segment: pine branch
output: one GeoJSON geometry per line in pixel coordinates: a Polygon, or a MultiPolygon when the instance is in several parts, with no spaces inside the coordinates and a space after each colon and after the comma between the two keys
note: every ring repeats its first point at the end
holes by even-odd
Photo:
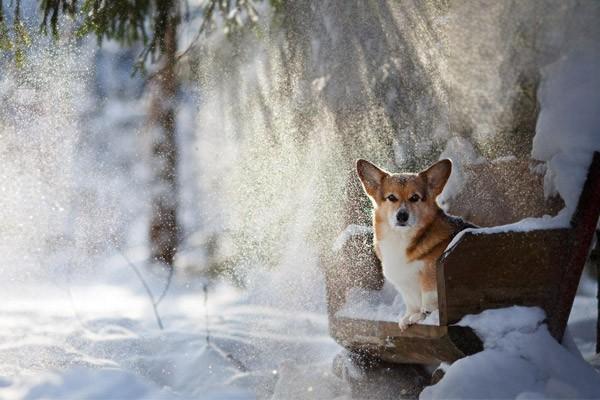
{"type": "MultiPolygon", "coordinates": [[[[222,22],[224,32],[229,36],[241,31],[245,26],[256,24],[259,16],[254,0],[206,0],[197,10],[191,11],[187,0],[83,0],[82,4],[77,0],[38,0],[40,16],[39,32],[46,35],[50,34],[56,41],[60,35],[60,18],[65,17],[75,20],[77,37],[94,35],[99,45],[105,40],[115,40],[126,46],[142,43],[143,48],[134,67],[134,73],[139,71],[146,72],[144,67],[148,62],[155,63],[160,60],[164,53],[165,37],[169,24],[191,23],[194,15],[201,14],[202,21],[194,38],[187,48],[177,56],[177,61],[188,55],[196,46],[203,34],[211,34],[218,21],[222,22]]],[[[0,0],[0,52],[13,53],[17,64],[23,64],[25,52],[31,41],[29,32],[21,20],[20,0],[11,0],[9,8],[14,6],[12,30],[6,23],[6,10],[0,0]]],[[[276,11],[283,8],[284,0],[268,0],[276,11]]]]}
{"type": "Polygon", "coordinates": [[[8,27],[5,20],[4,13],[4,9],[3,2],[4,1],[0,0],[0,51],[8,51],[12,50],[13,46],[11,39],[10,39],[8,27]]]}

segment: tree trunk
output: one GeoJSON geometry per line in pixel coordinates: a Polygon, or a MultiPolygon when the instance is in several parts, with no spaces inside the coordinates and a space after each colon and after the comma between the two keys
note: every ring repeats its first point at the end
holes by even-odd
{"type": "Polygon", "coordinates": [[[179,241],[180,231],[178,217],[178,192],[177,171],[178,153],[176,137],[176,112],[178,85],[178,80],[175,69],[177,45],[177,30],[174,18],[170,17],[164,39],[163,65],[159,73],[155,75],[151,83],[152,96],[149,115],[152,139],[151,168],[153,175],[151,198],[151,215],[149,236],[152,260],[164,263],[172,267],[179,241]]]}

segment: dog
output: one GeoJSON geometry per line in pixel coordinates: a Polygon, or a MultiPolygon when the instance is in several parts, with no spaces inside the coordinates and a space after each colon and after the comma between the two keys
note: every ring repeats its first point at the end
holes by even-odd
{"type": "Polygon", "coordinates": [[[463,229],[475,226],[453,216],[447,215],[438,205],[436,199],[445,187],[452,170],[452,163],[448,158],[438,161],[420,173],[390,173],[363,159],[356,161],[356,169],[364,190],[373,204],[374,246],[376,254],[382,264],[384,277],[393,284],[401,295],[406,306],[406,313],[400,318],[399,325],[401,330],[424,319],[427,314],[435,311],[438,307],[436,272],[436,262],[456,234],[463,229]]]}

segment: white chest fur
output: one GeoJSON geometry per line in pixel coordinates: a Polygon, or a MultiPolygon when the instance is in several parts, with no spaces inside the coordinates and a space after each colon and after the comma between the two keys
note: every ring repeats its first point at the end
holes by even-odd
{"type": "Polygon", "coordinates": [[[416,261],[408,262],[406,254],[406,249],[410,242],[410,232],[394,231],[387,231],[385,237],[377,241],[380,253],[382,259],[383,273],[386,279],[392,283],[402,296],[407,307],[407,312],[417,312],[421,307],[420,272],[425,264],[421,261],[416,261]]]}

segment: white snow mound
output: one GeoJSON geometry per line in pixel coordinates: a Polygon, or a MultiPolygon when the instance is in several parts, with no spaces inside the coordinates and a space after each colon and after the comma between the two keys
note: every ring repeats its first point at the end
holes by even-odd
{"type": "Polygon", "coordinates": [[[474,398],[509,398],[520,399],[543,398],[600,398],[600,376],[579,354],[575,354],[559,344],[550,334],[544,322],[545,316],[541,309],[514,306],[508,308],[485,311],[478,315],[466,316],[458,325],[472,327],[484,342],[484,351],[457,361],[447,368],[445,376],[438,384],[425,388],[420,397],[421,399],[474,398]]]}
{"type": "Polygon", "coordinates": [[[548,195],[558,190],[565,203],[570,216],[575,210],[581,189],[584,183],[593,152],[600,151],[600,76],[600,43],[588,43],[572,49],[558,61],[543,70],[543,78],[539,93],[541,110],[538,120],[533,145],[532,158],[547,162],[548,167],[545,178],[545,189],[548,195]]]}

